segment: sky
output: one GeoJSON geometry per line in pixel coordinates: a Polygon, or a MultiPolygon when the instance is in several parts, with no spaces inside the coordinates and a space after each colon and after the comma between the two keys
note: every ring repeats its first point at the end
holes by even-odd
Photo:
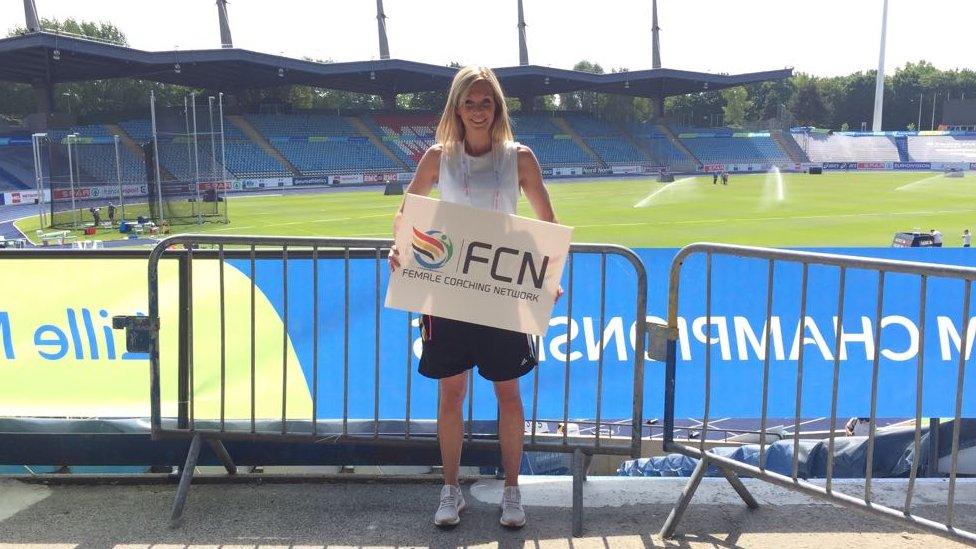
{"type": "MultiPolygon", "coordinates": [[[[828,76],[876,69],[878,63],[882,0],[659,0],[662,65],[667,68],[712,72],[739,73],[792,67],[799,72],[828,76]]],[[[524,0],[530,63],[568,69],[584,58],[609,68],[645,69],[651,66],[651,0],[524,0]]],[[[336,61],[354,61],[378,58],[375,0],[228,0],[228,10],[235,47],[263,52],[336,61]]],[[[496,67],[518,65],[516,0],[384,0],[391,57],[442,65],[454,61],[496,67]]],[[[202,49],[220,47],[215,0],[35,0],[40,16],[114,22],[125,34],[132,46],[143,50],[202,49]]],[[[885,71],[890,72],[910,61],[927,60],[942,69],[976,68],[971,39],[965,37],[976,18],[976,0],[890,0],[885,71]]],[[[24,25],[23,0],[0,0],[0,31],[24,25]]]]}

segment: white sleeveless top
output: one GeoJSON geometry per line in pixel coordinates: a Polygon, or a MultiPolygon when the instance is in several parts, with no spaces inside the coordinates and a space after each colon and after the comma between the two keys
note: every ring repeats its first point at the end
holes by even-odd
{"type": "Polygon", "coordinates": [[[514,141],[506,141],[500,146],[493,146],[492,150],[480,156],[471,156],[465,152],[463,143],[457,143],[453,146],[443,148],[440,159],[438,182],[442,200],[449,202],[510,214],[515,214],[520,193],[517,164],[517,148],[519,144],[514,141]]]}

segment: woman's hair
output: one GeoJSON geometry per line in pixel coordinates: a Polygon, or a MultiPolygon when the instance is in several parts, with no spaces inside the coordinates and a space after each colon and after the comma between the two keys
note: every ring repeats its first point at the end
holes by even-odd
{"type": "Polygon", "coordinates": [[[441,118],[436,130],[436,142],[447,147],[464,140],[465,130],[458,111],[472,85],[479,81],[486,81],[490,85],[495,105],[495,112],[490,130],[493,143],[508,141],[514,140],[505,99],[500,83],[491,69],[484,67],[469,66],[460,69],[454,77],[441,118]]]}

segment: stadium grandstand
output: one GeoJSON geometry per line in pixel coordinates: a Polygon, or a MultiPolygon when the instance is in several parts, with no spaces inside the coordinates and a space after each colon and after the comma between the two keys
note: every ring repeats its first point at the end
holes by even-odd
{"type": "MultiPolygon", "coordinates": [[[[742,132],[729,128],[673,128],[660,124],[614,125],[583,113],[557,113],[512,116],[516,139],[533,148],[544,169],[573,166],[597,169],[621,165],[640,165],[681,173],[695,173],[712,164],[755,164],[771,166],[808,162],[976,162],[976,135],[971,132],[892,132],[884,133],[830,132],[813,128],[795,128],[775,139],[772,132],[742,132]]],[[[393,173],[413,170],[425,150],[433,143],[436,118],[429,113],[383,111],[349,116],[314,114],[249,114],[228,116],[225,126],[226,170],[237,178],[325,176],[354,173],[393,173]]],[[[119,156],[123,182],[145,182],[146,166],[138,145],[152,139],[149,119],[130,119],[111,124],[76,125],[49,130],[52,140],[62,141],[74,135],[78,181],[110,183],[117,182],[115,136],[119,136],[119,156]]],[[[30,133],[13,133],[0,137],[0,189],[7,191],[32,188],[34,183],[30,133]]],[[[171,139],[161,148],[161,167],[178,178],[192,178],[194,169],[182,143],[171,139]]],[[[210,150],[199,150],[203,173],[211,173],[210,150]]]]}
{"type": "MultiPolygon", "coordinates": [[[[26,33],[0,40],[0,80],[34,84],[39,111],[26,128],[6,130],[0,145],[0,189],[10,190],[34,188],[35,184],[30,135],[43,132],[56,145],[71,139],[75,179],[85,183],[145,183],[147,170],[140,146],[154,139],[159,143],[159,170],[161,178],[185,181],[211,174],[236,178],[291,177],[320,181],[344,174],[389,174],[413,171],[424,150],[432,144],[437,115],[428,111],[401,111],[393,109],[398,94],[445,90],[457,69],[391,58],[387,50],[376,61],[321,63],[253,52],[232,47],[226,20],[221,19],[222,49],[148,52],[112,43],[42,30],[29,15],[26,33]],[[379,96],[387,109],[370,112],[328,113],[291,111],[285,114],[267,114],[231,108],[225,114],[221,155],[190,146],[189,124],[178,108],[162,109],[154,128],[148,112],[141,118],[121,117],[96,124],[80,124],[54,109],[54,87],[63,82],[127,77],[140,78],[205,90],[212,95],[221,89],[235,91],[300,84],[379,96]]],[[[735,75],[702,73],[663,68],[657,62],[652,69],[624,73],[594,74],[528,64],[527,51],[517,66],[495,68],[506,92],[527,107],[514,113],[513,124],[517,139],[532,147],[548,175],[608,173],[620,165],[655,171],[695,171],[703,163],[681,142],[662,117],[664,98],[708,89],[713,90],[790,77],[790,69],[735,75]],[[589,90],[651,99],[658,111],[658,123],[637,127],[604,121],[583,112],[533,112],[534,97],[589,90]]],[[[64,146],[49,148],[55,165],[68,165],[64,146]]],[[[193,132],[211,132],[205,119],[193,132]]]]}
{"type": "MultiPolygon", "coordinates": [[[[39,112],[21,127],[7,127],[0,136],[0,191],[26,190],[36,187],[31,134],[43,133],[55,144],[71,139],[75,179],[85,183],[145,183],[147,170],[142,144],[158,139],[160,177],[182,181],[228,177],[238,179],[293,177],[297,182],[332,182],[335,177],[352,174],[382,174],[367,180],[375,182],[414,170],[423,152],[433,143],[438,113],[394,109],[399,94],[444,91],[454,73],[454,68],[391,58],[387,50],[373,61],[321,63],[233,48],[226,20],[221,19],[222,49],[148,52],[113,43],[43,30],[29,21],[26,33],[0,40],[0,80],[33,84],[39,112]],[[178,105],[160,110],[155,134],[148,107],[143,117],[107,115],[100,123],[83,124],[55,110],[54,87],[64,82],[126,77],[147,79],[203,90],[212,97],[221,90],[244,90],[297,84],[380,96],[384,109],[326,113],[288,108],[285,113],[267,114],[229,105],[220,128],[221,149],[199,142],[193,155],[188,118],[178,105]]],[[[693,173],[718,169],[733,171],[801,170],[811,163],[866,162],[976,162],[976,134],[964,131],[894,132],[834,132],[817,128],[687,127],[666,116],[663,101],[669,97],[784,79],[793,75],[791,69],[733,75],[704,73],[662,68],[657,53],[652,69],[600,74],[531,65],[521,36],[519,65],[494,69],[507,93],[526,107],[513,111],[512,121],[517,139],[533,148],[547,176],[674,172],[693,173]],[[587,91],[650,99],[655,111],[648,122],[618,122],[571,110],[533,110],[536,96],[587,91]]],[[[49,162],[56,166],[68,165],[65,147],[51,147],[49,162]]],[[[193,133],[217,135],[204,114],[193,133]]],[[[953,104],[963,124],[971,109],[953,104]]]]}

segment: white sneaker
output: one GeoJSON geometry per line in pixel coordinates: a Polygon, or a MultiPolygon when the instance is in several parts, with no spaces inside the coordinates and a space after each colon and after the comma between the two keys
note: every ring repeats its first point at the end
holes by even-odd
{"type": "Polygon", "coordinates": [[[463,496],[459,486],[449,485],[443,485],[440,495],[440,502],[437,510],[434,516],[434,524],[440,527],[456,526],[460,521],[459,514],[466,506],[463,496]]]}
{"type": "Polygon", "coordinates": [[[502,514],[499,522],[504,526],[510,528],[520,528],[524,526],[526,522],[526,518],[524,510],[522,506],[520,492],[518,486],[505,486],[502,499],[500,506],[502,514]]]}

